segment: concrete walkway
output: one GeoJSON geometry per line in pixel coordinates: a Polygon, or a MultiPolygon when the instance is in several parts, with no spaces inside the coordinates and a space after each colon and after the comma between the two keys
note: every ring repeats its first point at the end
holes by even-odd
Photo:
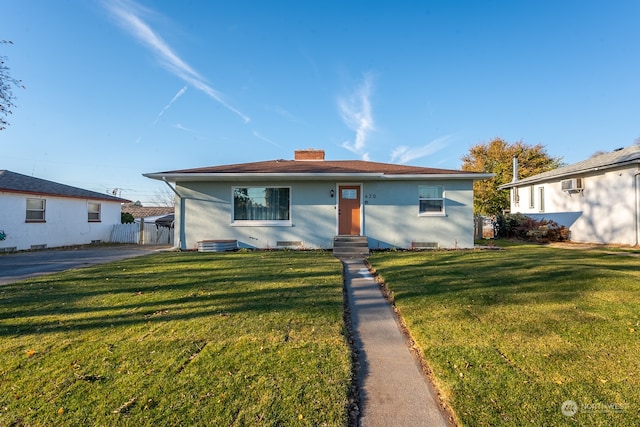
{"type": "Polygon", "coordinates": [[[361,426],[366,427],[391,426],[417,426],[446,427],[450,425],[441,411],[435,394],[409,349],[405,338],[400,329],[390,305],[383,295],[379,286],[362,259],[352,258],[342,259],[355,344],[357,349],[360,363],[358,375],[360,398],[361,426]]]}

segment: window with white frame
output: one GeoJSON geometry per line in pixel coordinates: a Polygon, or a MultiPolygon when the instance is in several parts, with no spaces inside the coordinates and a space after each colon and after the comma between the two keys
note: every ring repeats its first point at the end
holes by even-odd
{"type": "Polygon", "coordinates": [[[532,184],[529,188],[529,208],[534,208],[535,206],[535,189],[533,185],[532,184]]]}
{"type": "Polygon", "coordinates": [[[419,201],[419,215],[443,215],[445,211],[444,194],[444,187],[437,185],[418,185],[419,201]]]}
{"type": "Polygon", "coordinates": [[[518,206],[520,201],[519,188],[517,187],[513,187],[513,201],[514,205],[518,206]]]}
{"type": "Polygon", "coordinates": [[[26,201],[26,222],[45,222],[46,200],[42,199],[28,198],[26,201]]]}
{"type": "Polygon", "coordinates": [[[544,191],[544,187],[539,187],[539,212],[545,212],[545,202],[544,191]]]}
{"type": "Polygon", "coordinates": [[[290,194],[291,192],[289,187],[233,187],[233,214],[232,216],[234,224],[258,225],[285,225],[290,224],[291,218],[290,194]]]}
{"type": "Polygon", "coordinates": [[[87,203],[88,213],[88,222],[100,222],[101,220],[101,204],[96,202],[89,202],[87,203]]]}

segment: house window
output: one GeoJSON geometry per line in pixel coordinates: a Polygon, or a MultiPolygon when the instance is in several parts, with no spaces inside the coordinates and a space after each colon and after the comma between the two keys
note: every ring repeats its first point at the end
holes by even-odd
{"type": "Polygon", "coordinates": [[[535,190],[533,185],[529,187],[529,208],[534,208],[535,206],[535,190]]]}
{"type": "Polygon", "coordinates": [[[289,225],[291,218],[290,212],[291,208],[290,203],[290,188],[286,187],[237,187],[233,189],[233,221],[235,224],[252,225],[289,225]]]}
{"type": "Polygon", "coordinates": [[[519,205],[520,198],[519,193],[519,189],[518,187],[514,187],[513,190],[513,202],[515,206],[519,205]]]}
{"type": "Polygon", "coordinates": [[[101,220],[101,204],[96,202],[88,202],[87,207],[88,205],[88,222],[100,222],[101,220]]]}
{"type": "Polygon", "coordinates": [[[422,185],[418,187],[419,197],[419,215],[440,215],[444,214],[444,188],[441,186],[432,186],[422,185]]]}
{"type": "Polygon", "coordinates": [[[358,191],[355,189],[342,189],[341,197],[342,199],[346,199],[357,200],[358,198],[358,191]]]}
{"type": "Polygon", "coordinates": [[[45,222],[45,215],[46,199],[34,199],[28,198],[26,201],[26,222],[45,222]]]}
{"type": "Polygon", "coordinates": [[[540,212],[544,212],[545,210],[545,204],[544,191],[544,187],[539,187],[539,210],[540,212]]]}

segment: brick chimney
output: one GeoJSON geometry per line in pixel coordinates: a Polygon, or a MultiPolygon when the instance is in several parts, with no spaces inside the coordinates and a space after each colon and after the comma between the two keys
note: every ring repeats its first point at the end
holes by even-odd
{"type": "Polygon", "coordinates": [[[324,150],[312,149],[306,149],[302,150],[295,150],[294,155],[294,159],[298,161],[323,161],[325,157],[325,153],[324,150]]]}

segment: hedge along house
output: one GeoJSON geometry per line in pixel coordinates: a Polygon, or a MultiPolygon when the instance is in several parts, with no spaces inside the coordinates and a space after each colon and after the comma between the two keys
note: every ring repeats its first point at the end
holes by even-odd
{"type": "Polygon", "coordinates": [[[121,203],[129,201],[114,196],[74,187],[5,170],[0,170],[0,252],[37,249],[103,242],[109,241],[111,231],[114,225],[121,222],[121,203]]]}
{"type": "Polygon", "coordinates": [[[332,248],[335,236],[362,236],[367,238],[369,248],[473,248],[473,181],[490,178],[492,174],[472,173],[460,171],[351,160],[326,161],[323,150],[296,150],[294,160],[276,160],[143,174],[149,178],[165,181],[176,193],[176,231],[180,249],[196,249],[199,242],[211,240],[236,240],[240,248],[332,248]]]}

